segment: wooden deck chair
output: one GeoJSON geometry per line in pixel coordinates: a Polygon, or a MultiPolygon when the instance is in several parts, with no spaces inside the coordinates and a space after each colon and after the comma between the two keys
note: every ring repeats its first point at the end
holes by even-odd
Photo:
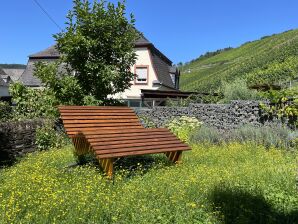
{"type": "Polygon", "coordinates": [[[191,149],[187,144],[183,143],[173,134],[168,129],[162,128],[144,128],[133,110],[128,107],[104,106],[59,106],[60,114],[66,131],[68,135],[72,140],[74,145],[76,154],[80,156],[90,152],[94,154],[99,161],[102,168],[110,178],[113,174],[113,163],[116,158],[129,156],[150,154],[161,153],[165,153],[170,160],[175,163],[179,162],[183,151],[191,149]]]}

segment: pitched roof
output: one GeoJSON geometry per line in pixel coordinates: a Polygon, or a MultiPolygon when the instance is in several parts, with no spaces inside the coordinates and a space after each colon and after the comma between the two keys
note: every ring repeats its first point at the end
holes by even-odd
{"type": "Polygon", "coordinates": [[[6,73],[6,77],[1,77],[3,78],[7,78],[9,76],[13,82],[14,82],[18,81],[25,69],[1,69],[6,73]]]}
{"type": "Polygon", "coordinates": [[[36,77],[32,74],[34,74],[34,70],[35,68],[34,64],[40,61],[47,62],[54,62],[57,60],[55,59],[43,59],[33,58],[29,58],[29,60],[27,64],[27,66],[25,70],[21,76],[19,80],[21,82],[25,85],[27,86],[34,87],[42,86],[42,84],[40,80],[36,77]]]}
{"type": "Polygon", "coordinates": [[[59,58],[60,55],[58,49],[57,51],[56,45],[53,45],[51,46],[46,49],[39,52],[35,53],[31,55],[29,55],[29,58],[59,58]]]}
{"type": "Polygon", "coordinates": [[[168,62],[162,59],[161,55],[158,54],[158,51],[154,51],[154,48],[151,52],[153,66],[156,72],[158,80],[159,80],[160,84],[171,88],[175,88],[174,84],[169,74],[170,72],[171,63],[168,62]]]}

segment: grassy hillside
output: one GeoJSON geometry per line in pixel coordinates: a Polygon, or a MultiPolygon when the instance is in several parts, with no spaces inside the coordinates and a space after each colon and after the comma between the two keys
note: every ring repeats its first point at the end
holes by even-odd
{"type": "Polygon", "coordinates": [[[291,56],[298,56],[298,29],[296,30],[291,30],[283,33],[261,38],[260,40],[246,43],[237,48],[227,50],[210,57],[201,57],[185,65],[181,69],[182,73],[180,85],[182,90],[204,92],[215,92],[219,91],[221,82],[225,80],[230,81],[235,79],[235,77],[245,77],[248,73],[260,68],[264,68],[269,64],[275,61],[282,61],[291,56]]]}

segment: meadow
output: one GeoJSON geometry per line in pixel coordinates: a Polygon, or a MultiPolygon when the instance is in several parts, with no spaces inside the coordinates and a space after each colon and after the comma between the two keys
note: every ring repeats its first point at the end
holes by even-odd
{"type": "Polygon", "coordinates": [[[117,161],[116,174],[113,181],[107,179],[96,164],[92,162],[82,166],[75,165],[75,159],[72,146],[68,146],[58,149],[33,153],[20,160],[14,165],[0,170],[0,223],[139,223],[266,223],[298,223],[298,197],[296,185],[297,165],[297,153],[272,148],[266,149],[262,146],[246,143],[231,143],[222,145],[198,144],[192,146],[192,151],[184,153],[182,163],[178,165],[171,165],[163,155],[136,157],[117,161]]]}

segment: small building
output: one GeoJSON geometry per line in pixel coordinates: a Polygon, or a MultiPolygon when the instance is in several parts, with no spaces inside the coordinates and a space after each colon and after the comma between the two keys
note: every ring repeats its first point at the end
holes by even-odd
{"type": "MultiPolygon", "coordinates": [[[[173,64],[171,60],[160,51],[149,41],[143,36],[137,40],[135,44],[135,49],[137,56],[136,63],[131,67],[131,71],[135,74],[135,78],[131,83],[131,87],[125,91],[114,95],[113,98],[125,100],[129,106],[136,107],[142,106],[143,103],[142,98],[142,90],[147,90],[164,91],[179,92],[179,84],[180,72],[173,64]]],[[[30,55],[27,66],[23,74],[21,75],[20,80],[24,85],[31,87],[41,87],[42,85],[41,81],[37,78],[33,76],[34,66],[35,63],[40,61],[49,63],[54,62],[60,57],[58,50],[57,50],[54,45],[46,49],[37,53],[30,55]]],[[[150,105],[154,105],[154,102],[146,102],[150,105]]]]}

